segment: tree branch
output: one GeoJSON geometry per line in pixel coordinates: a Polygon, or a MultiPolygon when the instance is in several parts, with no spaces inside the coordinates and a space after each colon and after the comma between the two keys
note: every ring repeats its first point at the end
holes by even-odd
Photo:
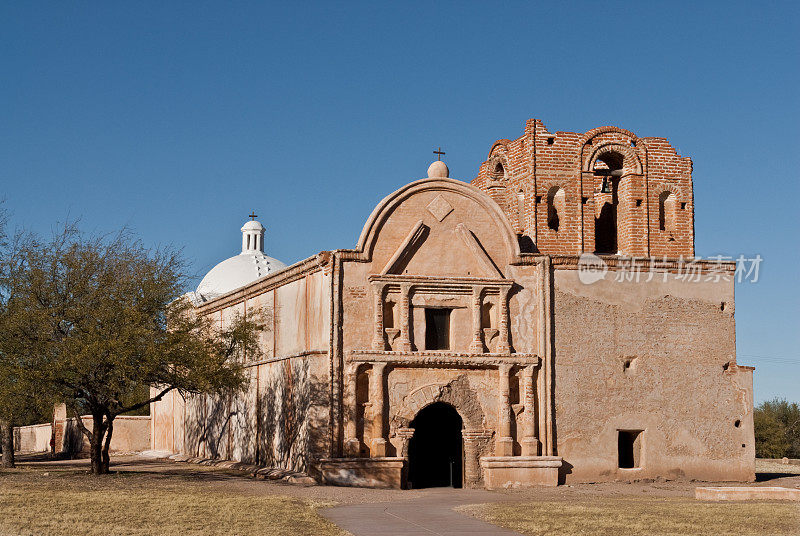
{"type": "Polygon", "coordinates": [[[77,422],[79,428],[82,432],[87,438],[91,442],[94,435],[88,429],[83,422],[81,417],[74,404],[69,404],[69,408],[73,414],[76,419],[76,424],[77,422]]]}
{"type": "Polygon", "coordinates": [[[115,417],[120,414],[129,412],[137,410],[141,408],[154,402],[162,401],[162,399],[167,393],[176,388],[173,386],[168,386],[157,395],[149,399],[132,405],[125,408],[123,408],[114,415],[115,417]]]}

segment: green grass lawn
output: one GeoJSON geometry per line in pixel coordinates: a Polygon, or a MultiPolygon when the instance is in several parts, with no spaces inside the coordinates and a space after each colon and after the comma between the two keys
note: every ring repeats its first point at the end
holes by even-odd
{"type": "Polygon", "coordinates": [[[733,536],[759,535],[800,535],[800,504],[785,502],[703,502],[692,498],[623,496],[617,497],[585,497],[575,496],[568,500],[478,505],[464,508],[465,511],[489,522],[529,535],[551,534],[566,535],[697,535],[733,536]]]}
{"type": "Polygon", "coordinates": [[[96,477],[75,470],[61,471],[22,468],[17,470],[0,472],[0,535],[124,535],[128,536],[195,535],[341,535],[346,534],[315,513],[315,504],[300,499],[277,495],[265,495],[253,491],[252,486],[240,490],[234,483],[214,481],[213,475],[203,479],[186,478],[179,475],[158,475],[132,472],[96,477]]]}

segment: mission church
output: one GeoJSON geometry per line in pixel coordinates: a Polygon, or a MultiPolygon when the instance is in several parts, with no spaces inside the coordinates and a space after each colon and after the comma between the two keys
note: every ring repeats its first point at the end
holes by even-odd
{"type": "Polygon", "coordinates": [[[192,295],[198,313],[226,322],[236,314],[259,308],[271,320],[261,339],[264,356],[245,365],[250,385],[244,393],[228,397],[183,396],[173,391],[151,408],[153,450],[303,471],[325,484],[416,488],[434,486],[503,488],[588,481],[663,478],[748,481],[754,478],[752,367],[737,365],[735,347],[733,263],[694,260],[694,205],[691,159],[680,156],[665,138],[639,136],[618,127],[600,127],[584,133],[552,132],[540,121],[531,119],[520,138],[496,140],[472,182],[453,180],[444,161],[433,161],[424,179],[413,181],[382,199],[367,220],[354,249],[327,250],[289,266],[264,254],[264,226],[251,220],[242,227],[242,252],[212,268],[192,295]]]}

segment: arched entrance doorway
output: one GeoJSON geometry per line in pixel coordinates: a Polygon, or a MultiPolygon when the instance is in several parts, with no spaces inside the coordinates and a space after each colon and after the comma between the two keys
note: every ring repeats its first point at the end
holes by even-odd
{"type": "Polygon", "coordinates": [[[408,449],[409,472],[408,477],[409,487],[415,489],[430,487],[462,487],[463,446],[461,433],[463,424],[460,415],[451,405],[441,402],[437,402],[422,409],[410,424],[414,430],[414,434],[410,441],[408,449]]]}

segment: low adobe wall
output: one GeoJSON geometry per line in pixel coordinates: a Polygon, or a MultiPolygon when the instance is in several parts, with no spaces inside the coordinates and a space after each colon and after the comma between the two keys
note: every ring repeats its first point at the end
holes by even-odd
{"type": "MultiPolygon", "coordinates": [[[[119,416],[114,419],[112,438],[109,451],[113,453],[131,453],[144,451],[150,448],[150,416],[119,416]]],[[[89,442],[81,431],[74,418],[70,418],[63,421],[56,421],[56,452],[88,454],[89,450],[89,442]]],[[[83,425],[92,430],[93,420],[91,416],[82,416],[83,425]]]]}
{"type": "Polygon", "coordinates": [[[18,427],[14,427],[14,445],[15,451],[22,453],[36,453],[47,452],[51,450],[52,425],[49,422],[44,424],[33,425],[18,427]]]}

